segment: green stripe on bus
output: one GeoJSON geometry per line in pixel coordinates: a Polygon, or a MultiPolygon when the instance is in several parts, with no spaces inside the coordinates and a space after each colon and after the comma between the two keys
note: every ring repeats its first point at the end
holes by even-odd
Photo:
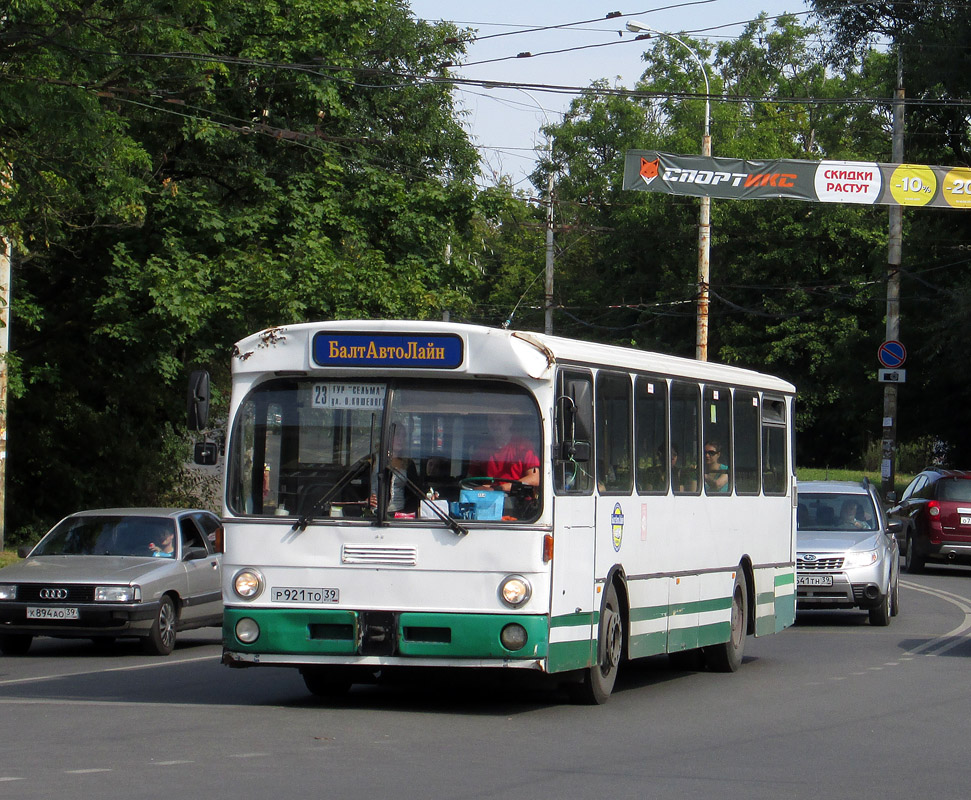
{"type": "Polygon", "coordinates": [[[550,624],[551,628],[588,626],[587,625],[599,624],[599,611],[591,612],[573,613],[552,618],[550,624]]]}
{"type": "Polygon", "coordinates": [[[795,583],[795,574],[793,570],[785,573],[775,575],[775,583],[776,587],[795,583]]]}
{"type": "Polygon", "coordinates": [[[555,642],[550,642],[549,649],[548,671],[552,673],[584,668],[589,666],[593,663],[594,653],[594,642],[591,638],[577,641],[555,642]]]}
{"type": "MultiPolygon", "coordinates": [[[[403,612],[399,615],[396,654],[404,657],[533,659],[546,657],[548,653],[548,619],[544,616],[403,612]],[[500,631],[509,623],[520,624],[527,632],[527,646],[517,651],[507,650],[500,642],[500,631]]],[[[222,640],[227,648],[237,652],[306,655],[355,655],[358,651],[359,612],[329,609],[254,609],[225,609],[222,640]],[[252,644],[243,644],[235,636],[235,624],[244,616],[255,620],[260,629],[260,637],[252,644]]]]}

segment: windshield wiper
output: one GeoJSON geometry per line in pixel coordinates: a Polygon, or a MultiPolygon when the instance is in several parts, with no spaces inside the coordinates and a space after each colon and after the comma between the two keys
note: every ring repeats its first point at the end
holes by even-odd
{"type": "Polygon", "coordinates": [[[376,454],[372,452],[364,456],[349,467],[343,476],[337,480],[331,488],[317,500],[307,512],[303,514],[293,526],[291,530],[295,532],[305,530],[307,526],[315,517],[320,510],[327,506],[330,501],[349,483],[365,471],[365,467],[370,467],[376,454]]]}
{"type": "Polygon", "coordinates": [[[425,498],[421,488],[409,478],[407,474],[396,468],[389,466],[387,470],[400,479],[419,497],[419,509],[423,504],[431,509],[438,518],[456,535],[463,536],[468,534],[469,530],[445,513],[436,505],[425,498]]]}

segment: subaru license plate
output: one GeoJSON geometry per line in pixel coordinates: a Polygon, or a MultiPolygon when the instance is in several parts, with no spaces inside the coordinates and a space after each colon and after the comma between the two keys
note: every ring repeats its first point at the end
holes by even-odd
{"type": "Polygon", "coordinates": [[[797,585],[802,586],[833,586],[833,577],[830,575],[797,575],[797,585]]]}

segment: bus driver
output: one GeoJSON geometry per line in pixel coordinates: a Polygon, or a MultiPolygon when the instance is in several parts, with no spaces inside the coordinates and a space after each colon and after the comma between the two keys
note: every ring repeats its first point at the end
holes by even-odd
{"type": "Polygon", "coordinates": [[[495,479],[491,486],[508,493],[512,487],[511,480],[530,486],[538,486],[540,479],[540,461],[532,445],[524,438],[513,435],[513,416],[508,414],[489,414],[488,419],[489,438],[476,450],[470,465],[470,477],[490,477],[495,479]]]}

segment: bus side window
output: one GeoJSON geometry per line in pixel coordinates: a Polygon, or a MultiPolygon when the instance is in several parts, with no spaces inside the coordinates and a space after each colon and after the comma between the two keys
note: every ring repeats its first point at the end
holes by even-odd
{"type": "Polygon", "coordinates": [[[703,425],[704,429],[703,446],[705,492],[710,495],[730,495],[732,488],[731,417],[731,391],[726,387],[706,386],[704,393],[704,408],[703,425]]]}
{"type": "Polygon", "coordinates": [[[638,376],[635,383],[635,407],[636,485],[639,493],[666,493],[669,485],[669,463],[667,433],[667,384],[663,378],[638,376]]]}
{"type": "Polygon", "coordinates": [[[787,488],[787,437],[785,425],[786,414],[784,400],[764,397],[762,409],[762,442],[763,470],[762,481],[764,494],[785,495],[787,488]]]}
{"type": "Polygon", "coordinates": [[[631,391],[630,380],[627,375],[600,372],[597,377],[596,419],[597,427],[597,478],[599,491],[611,493],[630,493],[632,484],[631,459],[631,391]]]}
{"type": "Polygon", "coordinates": [[[673,381],[671,388],[671,441],[672,483],[675,494],[697,494],[701,483],[701,475],[699,455],[700,425],[699,407],[700,403],[700,389],[696,384],[679,381],[673,381]]]}
{"type": "Polygon", "coordinates": [[[734,428],[734,461],[736,494],[757,495],[760,490],[760,410],[758,394],[750,391],[735,390],[733,410],[734,428]]]}
{"type": "Polygon", "coordinates": [[[563,372],[559,373],[555,406],[554,487],[556,492],[589,494],[594,486],[591,465],[591,448],[593,433],[593,396],[592,377],[589,373],[563,372]]]}

